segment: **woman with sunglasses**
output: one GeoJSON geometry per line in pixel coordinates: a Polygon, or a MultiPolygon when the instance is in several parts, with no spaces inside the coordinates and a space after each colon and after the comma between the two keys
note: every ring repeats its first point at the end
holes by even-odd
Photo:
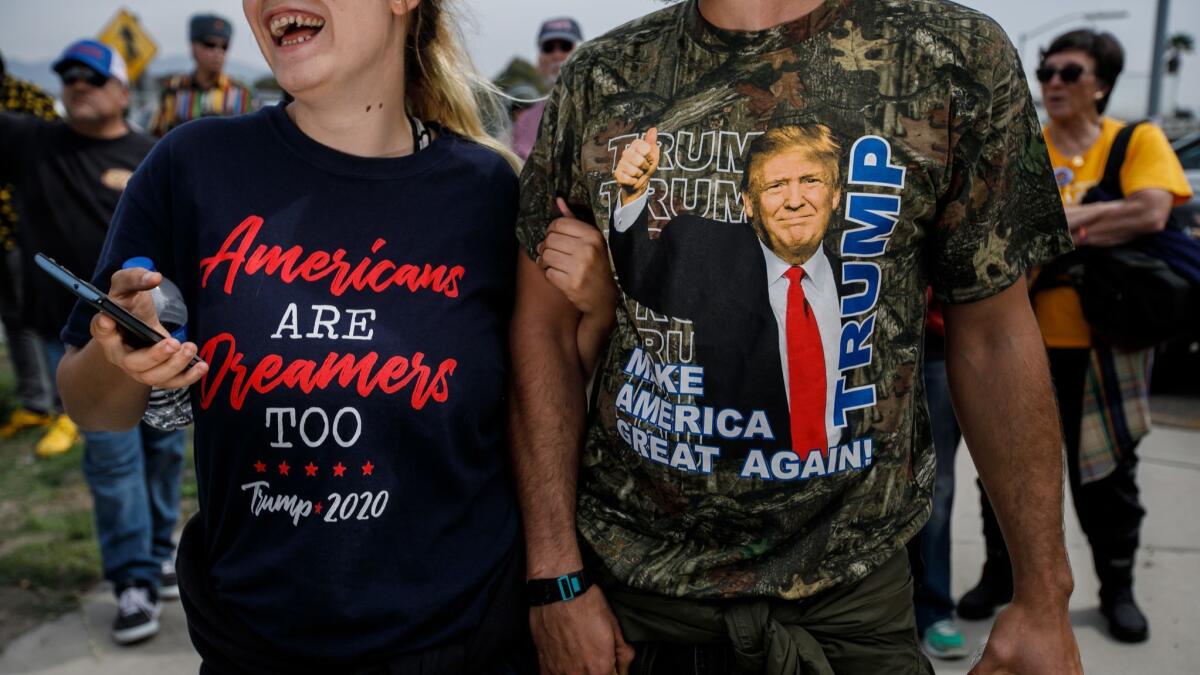
{"type": "MultiPolygon", "coordinates": [[[[1077,516],[1092,548],[1093,560],[1100,583],[1101,610],[1114,637],[1123,642],[1141,642],[1148,638],[1148,622],[1133,599],[1133,569],[1143,511],[1135,478],[1136,446],[1149,429],[1148,379],[1152,350],[1124,351],[1093,341],[1077,292],[1067,285],[1039,291],[1032,300],[1046,345],[1068,452],[1069,480],[1077,516]]],[[[1049,120],[1044,132],[1075,246],[1115,246],[1163,229],[1173,206],[1186,202],[1191,193],[1184,173],[1162,130],[1146,122],[1134,129],[1120,174],[1122,198],[1108,201],[1083,200],[1086,193],[1101,181],[1110,150],[1124,124],[1104,115],[1123,64],[1123,49],[1111,34],[1078,29],[1056,38],[1044,53],[1037,74],[1049,120]]],[[[979,585],[962,597],[957,610],[965,619],[983,618],[1012,597],[1011,570],[996,521],[984,497],[985,536],[988,556],[979,585]]]]}
{"type": "Polygon", "coordinates": [[[149,291],[164,276],[178,283],[188,304],[190,342],[168,339],[147,350],[127,347],[108,318],[77,311],[64,335],[75,346],[60,371],[67,406],[84,426],[125,428],[142,416],[150,388],[192,387],[200,510],[183,532],[177,568],[191,635],[208,673],[535,673],[528,631],[523,551],[506,458],[506,344],[515,270],[516,157],[485,135],[477,103],[482,85],[458,40],[449,0],[244,0],[245,14],[267,62],[294,102],[236,118],[198,120],[167,134],[134,177],[117,213],[96,281],[136,315],[157,325],[149,291]],[[158,269],[113,270],[134,255],[150,256],[158,269]]]}

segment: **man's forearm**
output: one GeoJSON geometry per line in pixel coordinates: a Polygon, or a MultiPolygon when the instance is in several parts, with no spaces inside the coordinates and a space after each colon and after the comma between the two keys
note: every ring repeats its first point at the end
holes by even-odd
{"type": "Polygon", "coordinates": [[[510,400],[510,424],[515,478],[523,516],[527,553],[527,573],[532,578],[552,577],[579,569],[583,564],[575,536],[576,483],[585,413],[584,388],[576,340],[577,312],[555,288],[549,286],[536,266],[523,256],[518,265],[518,297],[510,334],[512,357],[512,390],[510,400]]]}
{"type": "Polygon", "coordinates": [[[577,344],[582,379],[586,382],[594,372],[604,347],[615,325],[615,310],[601,314],[585,314],[581,317],[577,331],[577,344]]]}
{"type": "Polygon", "coordinates": [[[1015,597],[1032,603],[1051,602],[1065,609],[1072,585],[1063,532],[1063,478],[1062,443],[1057,409],[1051,388],[1044,348],[1035,320],[1024,296],[1024,281],[1001,293],[1022,307],[999,322],[962,307],[948,309],[946,319],[948,376],[958,421],[996,513],[1013,561],[1015,597]]]}

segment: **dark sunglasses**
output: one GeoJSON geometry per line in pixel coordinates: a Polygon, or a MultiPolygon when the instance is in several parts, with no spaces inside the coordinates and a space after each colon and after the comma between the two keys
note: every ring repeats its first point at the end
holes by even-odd
{"type": "Polygon", "coordinates": [[[550,54],[555,52],[570,53],[574,48],[574,44],[565,40],[549,40],[541,44],[541,50],[543,54],[550,54]]]}
{"type": "Polygon", "coordinates": [[[218,49],[222,51],[227,51],[229,46],[227,42],[214,41],[210,40],[200,40],[199,43],[208,49],[218,49]]]}
{"type": "Polygon", "coordinates": [[[69,86],[81,81],[93,87],[103,87],[108,81],[108,77],[90,68],[82,66],[73,66],[64,71],[60,76],[64,86],[69,86]]]}
{"type": "Polygon", "coordinates": [[[1036,76],[1039,81],[1044,84],[1049,83],[1057,73],[1065,84],[1071,84],[1077,82],[1085,72],[1084,67],[1077,64],[1071,64],[1060,68],[1045,66],[1039,67],[1036,71],[1036,76]]]}

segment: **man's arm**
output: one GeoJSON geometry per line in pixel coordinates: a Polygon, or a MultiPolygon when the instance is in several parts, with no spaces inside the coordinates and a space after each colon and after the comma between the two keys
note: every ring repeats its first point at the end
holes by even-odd
{"type": "Polygon", "coordinates": [[[10,112],[0,111],[0,183],[11,183],[19,172],[21,163],[27,159],[28,150],[22,146],[24,140],[28,139],[34,128],[39,122],[38,118],[10,112]]]}
{"type": "Polygon", "coordinates": [[[1078,651],[1068,618],[1068,601],[1074,585],[1066,553],[1063,526],[1063,468],[1061,432],[1043,344],[1029,301],[1025,281],[1021,278],[1009,288],[985,300],[945,307],[946,363],[953,402],[960,426],[1001,526],[1013,562],[1014,602],[997,620],[978,672],[1081,673],[1078,651]]]}
{"type": "Polygon", "coordinates": [[[169,86],[164,89],[160,95],[159,101],[152,118],[147,127],[147,132],[156,138],[160,138],[167,133],[174,112],[171,104],[174,97],[174,92],[169,86]]]}
{"type": "MultiPolygon", "coordinates": [[[[510,429],[516,484],[524,522],[528,578],[552,578],[579,570],[583,565],[575,530],[576,484],[585,418],[584,387],[576,339],[580,313],[527,256],[518,251],[516,303],[510,331],[512,358],[512,390],[510,398],[510,429]]],[[[632,659],[632,651],[622,640],[620,630],[598,586],[569,601],[531,608],[530,623],[544,673],[578,673],[612,675],[614,668],[624,670],[632,659]]]]}
{"type": "Polygon", "coordinates": [[[547,281],[541,271],[522,253],[518,252],[517,298],[510,330],[512,361],[511,431],[518,489],[524,513],[529,576],[541,579],[575,571],[583,565],[575,537],[575,492],[581,441],[583,437],[585,405],[576,336],[580,313],[567,298],[547,281]]]}

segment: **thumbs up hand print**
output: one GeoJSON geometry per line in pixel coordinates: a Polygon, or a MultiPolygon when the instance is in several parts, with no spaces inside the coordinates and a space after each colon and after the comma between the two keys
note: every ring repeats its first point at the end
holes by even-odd
{"type": "Polygon", "coordinates": [[[658,167],[661,153],[657,140],[657,127],[651,127],[643,139],[635,139],[624,151],[619,159],[614,175],[615,180],[621,187],[621,201],[623,205],[631,203],[645,193],[651,178],[658,167]]]}

